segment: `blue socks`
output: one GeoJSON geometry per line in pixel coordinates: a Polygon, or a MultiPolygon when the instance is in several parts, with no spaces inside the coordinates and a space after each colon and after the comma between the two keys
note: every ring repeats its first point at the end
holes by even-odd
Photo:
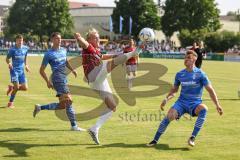
{"type": "Polygon", "coordinates": [[[15,98],[16,95],[11,95],[10,98],[9,102],[13,102],[15,98]]]}
{"type": "Polygon", "coordinates": [[[206,109],[202,109],[199,113],[198,117],[195,124],[194,129],[192,133],[192,137],[196,137],[198,133],[202,127],[206,117],[207,111],[206,109]]]}
{"type": "Polygon", "coordinates": [[[50,103],[52,104],[43,105],[41,106],[41,110],[56,110],[58,108],[58,104],[60,103],[50,103]]]}
{"type": "MultiPolygon", "coordinates": [[[[192,133],[192,137],[196,137],[203,125],[206,118],[207,111],[206,109],[202,109],[199,113],[198,117],[195,124],[194,129],[192,133]]],[[[160,124],[158,130],[155,135],[154,140],[157,142],[162,134],[163,134],[170,122],[167,117],[165,117],[160,124]]]]}
{"type": "Polygon", "coordinates": [[[160,124],[158,130],[155,135],[154,140],[157,142],[162,134],[163,134],[167,127],[170,122],[167,117],[165,117],[160,124]]]}
{"type": "MultiPolygon", "coordinates": [[[[75,126],[77,126],[76,118],[75,116],[75,112],[71,104],[70,106],[66,107],[66,113],[68,118],[70,122],[72,127],[75,126]]],[[[53,103],[49,104],[40,106],[41,108],[41,110],[57,110],[58,108],[59,103],[53,103]]]]}
{"type": "Polygon", "coordinates": [[[75,112],[71,104],[70,106],[66,107],[66,113],[70,122],[72,127],[75,126],[77,126],[75,114],[75,112]]]}

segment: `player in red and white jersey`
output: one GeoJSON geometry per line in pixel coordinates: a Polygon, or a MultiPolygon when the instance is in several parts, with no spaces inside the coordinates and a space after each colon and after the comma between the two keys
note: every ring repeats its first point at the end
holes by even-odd
{"type": "Polygon", "coordinates": [[[112,91],[110,87],[108,82],[107,77],[112,70],[117,66],[124,63],[129,59],[136,56],[142,51],[140,48],[128,53],[123,54],[119,55],[113,55],[105,54],[107,55],[102,55],[99,50],[99,43],[100,41],[98,31],[95,29],[90,29],[87,34],[86,39],[83,38],[80,33],[75,33],[75,38],[80,46],[83,48],[82,56],[82,60],[84,72],[85,76],[88,80],[90,87],[98,92],[103,100],[107,107],[103,112],[98,120],[95,125],[92,126],[88,131],[92,138],[95,143],[98,144],[100,143],[98,137],[98,132],[101,126],[105,123],[107,119],[109,119],[114,111],[116,111],[116,103],[112,95],[112,91]]]}
{"type": "MultiPolygon", "coordinates": [[[[126,77],[128,84],[128,88],[131,89],[132,87],[132,83],[134,78],[136,77],[137,65],[139,58],[138,56],[134,57],[133,57],[129,59],[126,63],[126,69],[127,77],[126,77]]],[[[136,49],[134,40],[132,39],[130,39],[129,42],[128,46],[124,48],[124,53],[126,53],[134,51],[136,49]]]]}

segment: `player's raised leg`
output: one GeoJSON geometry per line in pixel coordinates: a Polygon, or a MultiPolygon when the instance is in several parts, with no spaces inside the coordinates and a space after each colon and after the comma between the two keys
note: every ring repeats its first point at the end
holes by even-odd
{"type": "Polygon", "coordinates": [[[139,56],[140,53],[142,53],[142,49],[140,48],[136,48],[134,51],[122,54],[116,57],[109,61],[107,65],[107,70],[109,74],[113,69],[119,65],[124,63],[128,61],[126,60],[128,60],[133,57],[139,56]]]}
{"type": "Polygon", "coordinates": [[[37,104],[35,105],[33,113],[33,117],[35,118],[38,113],[42,110],[56,110],[58,107],[59,103],[52,103],[44,105],[37,104]]]}
{"type": "Polygon", "coordinates": [[[53,110],[66,109],[66,114],[70,122],[71,128],[71,130],[76,131],[84,131],[86,130],[79,127],[78,127],[76,119],[75,112],[72,106],[72,102],[68,95],[66,94],[64,95],[60,95],[59,100],[61,102],[57,103],[52,103],[44,105],[36,104],[33,113],[33,117],[37,117],[35,116],[42,110],[53,110]]]}

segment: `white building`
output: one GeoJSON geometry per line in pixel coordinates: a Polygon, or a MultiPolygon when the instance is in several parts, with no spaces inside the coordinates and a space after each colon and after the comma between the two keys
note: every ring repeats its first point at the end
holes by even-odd
{"type": "Polygon", "coordinates": [[[1,5],[0,6],[0,33],[4,32],[3,31],[3,29],[5,25],[5,18],[4,20],[5,16],[5,15],[8,10],[9,6],[1,5]]]}
{"type": "Polygon", "coordinates": [[[113,7],[79,7],[81,8],[76,8],[70,9],[70,12],[73,18],[75,31],[82,33],[86,33],[89,29],[91,27],[96,28],[99,32],[101,36],[109,37],[115,35],[110,35],[113,33],[110,33],[109,28],[110,28],[109,25],[110,17],[113,11],[113,7]]]}
{"type": "Polygon", "coordinates": [[[233,16],[220,16],[220,22],[222,26],[221,31],[224,30],[231,31],[237,33],[235,32],[240,32],[240,22],[236,20],[237,19],[233,16]]]}

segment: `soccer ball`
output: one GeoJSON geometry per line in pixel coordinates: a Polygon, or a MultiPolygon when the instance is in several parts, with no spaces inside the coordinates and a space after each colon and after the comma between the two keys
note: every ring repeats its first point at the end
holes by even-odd
{"type": "Polygon", "coordinates": [[[154,31],[150,28],[144,28],[140,31],[139,35],[139,39],[143,42],[150,42],[154,40],[155,36],[154,31]]]}

